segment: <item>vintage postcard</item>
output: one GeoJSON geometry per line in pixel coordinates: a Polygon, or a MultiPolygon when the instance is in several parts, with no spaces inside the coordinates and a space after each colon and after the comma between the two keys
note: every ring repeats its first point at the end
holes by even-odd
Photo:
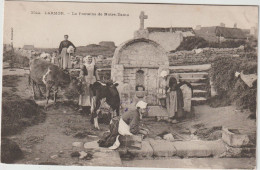
{"type": "Polygon", "coordinates": [[[210,5],[123,3],[65,2],[4,1],[2,90],[1,147],[1,164],[17,164],[83,166],[179,168],[256,169],[257,74],[258,38],[258,6],[250,5],[210,5]]]}

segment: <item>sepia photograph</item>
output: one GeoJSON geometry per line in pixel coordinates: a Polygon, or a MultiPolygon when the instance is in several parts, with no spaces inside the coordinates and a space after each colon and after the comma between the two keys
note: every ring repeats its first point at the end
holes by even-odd
{"type": "Polygon", "coordinates": [[[52,166],[85,166],[155,168],[223,169],[256,169],[257,131],[257,74],[259,5],[244,5],[153,3],[91,2],[20,1],[4,0],[3,26],[2,83],[1,132],[1,164],[12,164],[52,166]]]}

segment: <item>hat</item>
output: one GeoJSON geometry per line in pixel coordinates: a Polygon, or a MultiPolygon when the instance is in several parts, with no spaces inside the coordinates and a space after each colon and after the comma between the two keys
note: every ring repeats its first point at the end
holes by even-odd
{"type": "Polygon", "coordinates": [[[139,108],[144,109],[147,107],[147,103],[143,101],[139,101],[136,105],[137,109],[139,106],[139,108]]]}
{"type": "Polygon", "coordinates": [[[168,72],[166,71],[162,71],[160,74],[161,77],[164,77],[168,75],[168,72]]]}

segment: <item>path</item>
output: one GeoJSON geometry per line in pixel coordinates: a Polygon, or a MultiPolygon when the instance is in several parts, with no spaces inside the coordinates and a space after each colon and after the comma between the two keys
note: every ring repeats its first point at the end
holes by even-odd
{"type": "Polygon", "coordinates": [[[163,160],[159,160],[152,159],[154,160],[142,160],[124,161],[122,162],[124,167],[142,167],[163,168],[190,168],[194,169],[197,168],[206,169],[204,168],[211,169],[254,169],[256,165],[255,160],[256,159],[248,158],[198,158],[182,159],[175,158],[171,159],[163,160]]]}

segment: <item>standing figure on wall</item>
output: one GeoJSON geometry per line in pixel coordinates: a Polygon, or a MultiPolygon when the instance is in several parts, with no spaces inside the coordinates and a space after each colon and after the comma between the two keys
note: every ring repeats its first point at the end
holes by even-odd
{"type": "Polygon", "coordinates": [[[80,77],[80,78],[82,85],[81,93],[79,97],[79,102],[80,110],[78,111],[83,111],[83,113],[85,113],[90,114],[90,110],[92,102],[93,96],[90,89],[93,83],[97,81],[95,80],[99,80],[98,74],[97,73],[94,58],[93,60],[92,56],[88,56],[83,59],[83,65],[81,66],[80,77]]]}
{"type": "Polygon", "coordinates": [[[182,90],[181,90],[179,85],[177,82],[176,78],[172,77],[170,77],[169,82],[169,88],[167,92],[166,103],[167,111],[170,119],[174,119],[179,120],[183,118],[184,116],[183,106],[184,106],[182,90]]]}
{"type": "Polygon", "coordinates": [[[68,35],[64,35],[64,39],[60,44],[59,49],[59,53],[61,57],[61,65],[63,69],[71,68],[71,62],[70,53],[74,53],[76,49],[76,48],[73,43],[68,40],[68,35]]]}

